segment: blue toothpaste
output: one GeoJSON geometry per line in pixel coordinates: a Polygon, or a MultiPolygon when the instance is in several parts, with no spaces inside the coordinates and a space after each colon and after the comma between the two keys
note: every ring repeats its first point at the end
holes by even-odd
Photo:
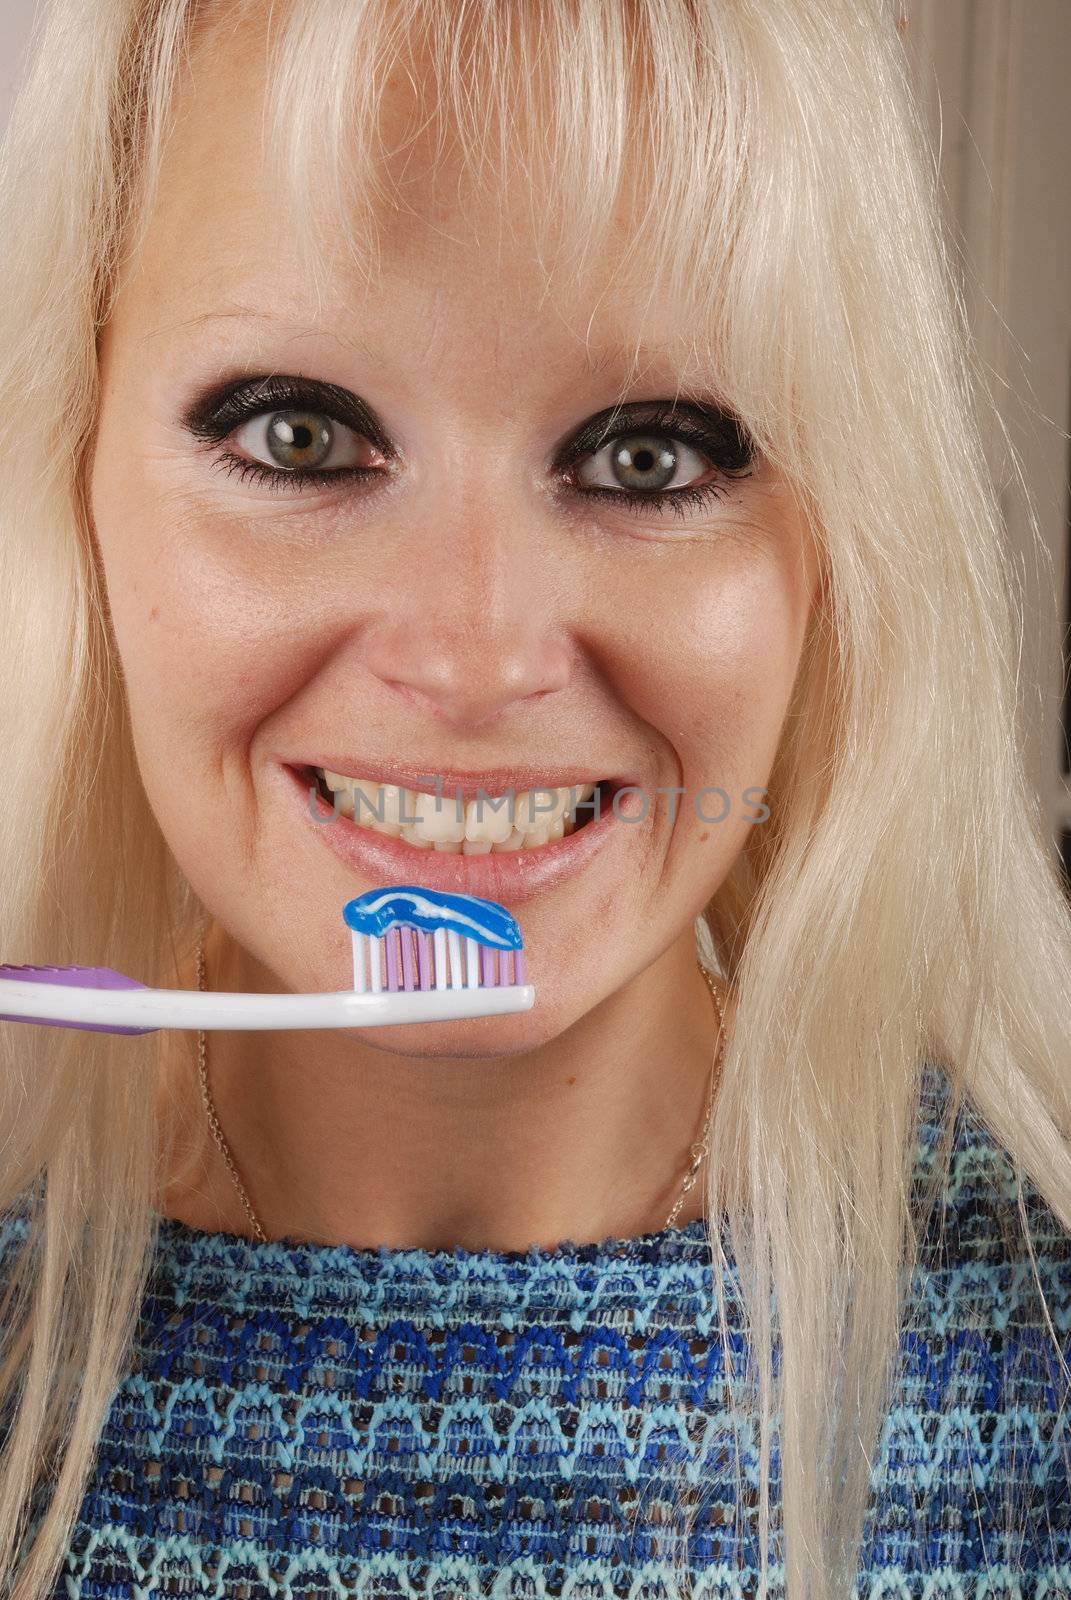
{"type": "Polygon", "coordinates": [[[521,951],[523,942],[519,927],[513,916],[498,903],[469,895],[440,892],[417,886],[404,885],[369,891],[348,901],[343,908],[344,921],[351,930],[378,937],[400,924],[409,924],[432,934],[440,928],[501,951],[521,951]]]}

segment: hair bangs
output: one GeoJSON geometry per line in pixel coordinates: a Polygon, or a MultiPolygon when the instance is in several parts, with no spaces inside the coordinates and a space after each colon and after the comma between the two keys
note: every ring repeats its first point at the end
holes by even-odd
{"type": "Polygon", "coordinates": [[[725,351],[732,311],[729,268],[747,213],[787,187],[758,170],[753,155],[746,55],[737,17],[683,0],[596,8],[559,0],[532,7],[448,4],[446,0],[363,0],[341,9],[330,0],[291,0],[272,35],[263,148],[295,230],[295,245],[309,280],[323,296],[341,245],[358,276],[367,281],[379,266],[378,219],[405,205],[409,173],[426,176],[429,158],[462,184],[502,198],[501,225],[512,227],[518,214],[551,286],[565,284],[579,305],[599,274],[606,294],[627,295],[637,333],[628,355],[638,371],[651,307],[673,306],[672,354],[684,384],[731,389],[725,351]],[[411,98],[410,122],[402,142],[389,149],[382,128],[385,95],[403,92],[411,98]]]}

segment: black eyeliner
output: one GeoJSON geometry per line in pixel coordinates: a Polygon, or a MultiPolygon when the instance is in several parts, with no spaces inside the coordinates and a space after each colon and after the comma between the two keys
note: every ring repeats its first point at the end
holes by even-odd
{"type": "Polygon", "coordinates": [[[200,392],[181,414],[179,421],[194,436],[206,442],[217,443],[259,411],[302,409],[327,414],[368,438],[386,458],[395,458],[396,452],[376,414],[351,391],[325,381],[301,376],[269,375],[247,378],[224,385],[216,384],[200,392]]]}
{"type": "Polygon", "coordinates": [[[723,458],[719,464],[726,470],[742,472],[752,465],[757,452],[754,442],[735,416],[722,406],[682,399],[626,402],[599,412],[567,440],[556,464],[559,469],[570,466],[578,459],[598,451],[610,438],[646,427],[669,434],[674,434],[723,458]]]}

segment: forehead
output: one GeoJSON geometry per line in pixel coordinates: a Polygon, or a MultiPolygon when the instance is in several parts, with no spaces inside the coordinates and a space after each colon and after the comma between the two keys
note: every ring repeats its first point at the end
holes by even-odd
{"type": "MultiPolygon", "coordinates": [[[[176,327],[228,329],[241,319],[352,330],[355,339],[371,318],[412,334],[417,348],[432,345],[436,328],[508,345],[511,329],[530,343],[537,323],[544,360],[571,360],[579,350],[590,371],[629,362],[638,373],[668,365],[679,371],[691,349],[687,313],[626,260],[635,217],[635,196],[624,190],[609,222],[608,247],[582,271],[557,249],[574,209],[534,141],[501,150],[479,176],[466,163],[418,39],[385,74],[375,120],[377,199],[372,216],[373,269],[367,276],[357,269],[328,213],[317,252],[315,284],[306,269],[285,194],[266,158],[266,109],[275,88],[268,75],[270,7],[254,5],[196,33],[175,84],[168,135],[140,249],[124,273],[115,316],[150,337],[176,327]]],[[[331,152],[325,150],[321,166],[304,150],[317,181],[330,177],[331,152]]]]}

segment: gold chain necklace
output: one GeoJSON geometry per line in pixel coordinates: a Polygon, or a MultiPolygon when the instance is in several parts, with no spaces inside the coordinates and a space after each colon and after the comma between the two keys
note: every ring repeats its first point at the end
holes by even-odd
{"type": "MultiPolygon", "coordinates": [[[[703,1119],[701,1137],[690,1146],[690,1163],[677,1198],[664,1227],[672,1226],[688,1193],[696,1182],[703,1160],[708,1152],[710,1127],[719,1066],[724,1051],[724,1013],[712,973],[697,959],[697,964],[709,988],[718,1018],[718,1030],[715,1051],[711,1069],[711,1084],[703,1119]]],[[[227,1166],[237,1192],[257,1240],[266,1243],[267,1237],[254,1209],[221,1126],[208,1083],[206,1030],[198,1030],[198,1055],[200,1087],[207,1118],[215,1142],[227,1166]]],[[[198,989],[203,992],[207,987],[205,969],[204,936],[202,931],[197,948],[197,969],[198,989]]]]}

